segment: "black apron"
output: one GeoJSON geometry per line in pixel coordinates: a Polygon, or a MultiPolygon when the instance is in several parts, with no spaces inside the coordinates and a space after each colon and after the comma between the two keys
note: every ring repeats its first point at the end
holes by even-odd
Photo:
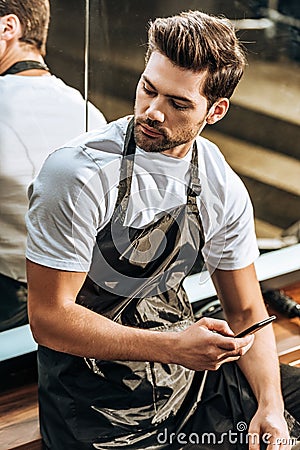
{"type": "MultiPolygon", "coordinates": [[[[187,202],[171,210],[158,220],[141,229],[124,226],[130,193],[136,146],[134,140],[132,120],[128,127],[122,160],[118,195],[112,219],[97,235],[91,271],[77,297],[76,302],[123,325],[166,332],[185,329],[194,322],[192,309],[182,285],[184,279],[199,258],[203,244],[203,234],[195,197],[201,192],[198,176],[198,159],[196,142],[193,147],[190,166],[191,182],[187,190],[187,202]]],[[[38,356],[39,364],[41,427],[46,445],[55,450],[69,448],[109,448],[119,442],[121,448],[125,443],[131,448],[144,448],[152,446],[158,429],[174,419],[180,410],[186,418],[186,408],[184,401],[194,380],[195,372],[179,365],[150,362],[120,361],[107,361],[80,358],[39,347],[38,356]]],[[[158,443],[152,448],[162,448],[158,443]]]]}

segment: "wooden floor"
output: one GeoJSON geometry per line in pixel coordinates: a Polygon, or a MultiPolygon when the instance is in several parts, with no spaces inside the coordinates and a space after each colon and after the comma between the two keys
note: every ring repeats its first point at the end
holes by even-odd
{"type": "Polygon", "coordinates": [[[42,448],[39,430],[38,410],[37,399],[37,384],[30,384],[17,389],[13,389],[3,393],[0,400],[0,450],[17,449],[39,450],[42,448]]]}
{"type": "MultiPolygon", "coordinates": [[[[35,382],[29,382],[22,386],[3,391],[0,395],[0,450],[41,450],[42,446],[39,429],[37,398],[37,386],[35,382]]],[[[276,338],[279,358],[281,362],[300,367],[300,319],[293,319],[291,320],[281,317],[276,313],[279,317],[273,326],[276,338]]],[[[284,291],[294,299],[300,303],[300,282],[295,285],[284,288],[284,291]]]]}

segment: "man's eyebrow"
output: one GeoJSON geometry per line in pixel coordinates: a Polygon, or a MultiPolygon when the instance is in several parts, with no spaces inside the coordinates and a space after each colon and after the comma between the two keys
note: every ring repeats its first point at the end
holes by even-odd
{"type": "MultiPolygon", "coordinates": [[[[195,105],[194,101],[186,97],[184,97],[176,95],[165,94],[166,97],[182,101],[186,103],[188,103],[193,106],[195,106],[195,105]]],[[[157,92],[157,90],[155,86],[153,84],[147,77],[148,76],[142,75],[142,77],[153,90],[157,92]]]]}

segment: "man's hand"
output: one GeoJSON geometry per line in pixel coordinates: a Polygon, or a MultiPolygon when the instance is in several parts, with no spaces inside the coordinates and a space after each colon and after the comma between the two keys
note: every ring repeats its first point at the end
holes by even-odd
{"type": "Polygon", "coordinates": [[[249,436],[249,450],[260,450],[259,439],[259,435],[261,439],[267,446],[267,450],[290,450],[291,446],[287,424],[283,415],[275,411],[270,411],[270,409],[258,408],[258,409],[251,422],[248,430],[249,436]]]}
{"type": "Polygon", "coordinates": [[[254,339],[253,335],[242,338],[234,338],[234,334],[225,320],[221,320],[209,318],[202,318],[187,329],[177,334],[178,335],[177,344],[174,348],[175,353],[173,362],[177,363],[194,370],[217,370],[223,363],[237,360],[250,349],[253,343],[254,339]]]}

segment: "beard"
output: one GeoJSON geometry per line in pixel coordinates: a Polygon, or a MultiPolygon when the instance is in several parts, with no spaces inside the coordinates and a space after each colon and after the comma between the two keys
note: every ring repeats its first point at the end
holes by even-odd
{"type": "Polygon", "coordinates": [[[147,118],[145,119],[135,116],[134,131],[135,142],[140,148],[147,152],[151,152],[160,153],[174,148],[187,143],[195,139],[198,135],[204,122],[202,121],[198,123],[193,127],[183,127],[176,132],[171,136],[164,128],[160,126],[158,122],[147,118]],[[145,135],[139,125],[147,125],[157,131],[160,135],[153,137],[145,135]]]}

